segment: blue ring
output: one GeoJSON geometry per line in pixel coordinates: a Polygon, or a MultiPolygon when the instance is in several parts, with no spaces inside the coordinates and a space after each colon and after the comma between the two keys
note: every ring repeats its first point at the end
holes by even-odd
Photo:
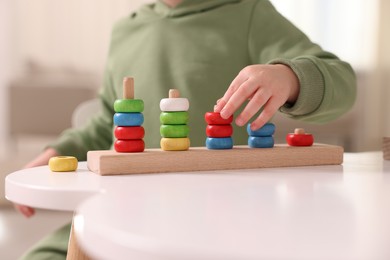
{"type": "Polygon", "coordinates": [[[114,124],[114,125],[119,126],[140,126],[142,125],[144,121],[144,117],[142,113],[115,113],[113,118],[114,124]]]}
{"type": "Polygon", "coordinates": [[[275,125],[272,123],[267,123],[262,127],[257,130],[253,131],[250,128],[250,124],[247,125],[247,132],[249,136],[263,137],[272,136],[275,132],[275,125]]]}
{"type": "Polygon", "coordinates": [[[274,138],[271,136],[265,137],[261,137],[249,136],[248,141],[248,146],[252,148],[270,148],[274,147],[274,138]]]}
{"type": "Polygon", "coordinates": [[[207,137],[206,140],[206,147],[209,149],[232,149],[233,147],[233,140],[231,137],[221,138],[213,138],[207,137]]]}

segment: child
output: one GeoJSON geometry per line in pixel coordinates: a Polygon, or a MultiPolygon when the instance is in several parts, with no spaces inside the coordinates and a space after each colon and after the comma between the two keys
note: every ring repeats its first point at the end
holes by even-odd
{"type": "MultiPolygon", "coordinates": [[[[234,132],[234,144],[245,144],[247,140],[246,130],[242,126],[252,120],[251,129],[257,129],[269,120],[277,110],[289,117],[308,122],[324,123],[336,118],[348,110],[354,103],[356,92],[354,72],[349,65],[310,41],[304,34],[277,12],[267,0],[160,0],[153,4],[146,5],[117,23],[113,30],[111,43],[103,85],[100,94],[103,110],[100,114],[92,118],[83,128],[67,130],[61,137],[26,167],[46,165],[50,157],[58,155],[74,155],[80,160],[85,160],[87,151],[92,150],[110,149],[113,141],[113,102],[121,97],[122,79],[126,76],[135,77],[135,92],[136,98],[145,100],[145,140],[147,147],[159,147],[160,136],[159,131],[159,101],[167,96],[169,88],[178,88],[182,96],[190,99],[190,112],[191,146],[204,146],[205,136],[204,113],[213,109],[225,118],[236,112],[236,126],[234,132]],[[243,102],[250,100],[245,106],[243,102]]],[[[65,227],[45,244],[29,254],[26,258],[37,259],[49,255],[52,260],[56,251],[60,257],[65,257],[69,227],[65,227]]],[[[16,207],[26,216],[34,215],[34,209],[19,205],[16,207]]]]}

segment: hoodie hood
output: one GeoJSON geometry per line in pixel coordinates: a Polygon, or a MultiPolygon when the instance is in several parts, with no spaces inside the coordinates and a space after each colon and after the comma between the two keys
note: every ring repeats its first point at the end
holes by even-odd
{"type": "Polygon", "coordinates": [[[159,15],[166,17],[176,17],[183,16],[194,13],[206,11],[210,9],[216,8],[226,4],[235,3],[243,0],[185,0],[174,8],[168,6],[161,0],[159,0],[155,3],[147,6],[152,12],[152,10],[159,15]]]}

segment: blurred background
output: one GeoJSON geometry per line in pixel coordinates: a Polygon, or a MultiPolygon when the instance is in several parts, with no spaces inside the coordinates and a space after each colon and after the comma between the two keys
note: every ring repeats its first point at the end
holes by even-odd
{"type": "MultiPolygon", "coordinates": [[[[31,229],[31,221],[28,223],[19,216],[13,216],[13,222],[6,218],[13,211],[3,205],[11,205],[4,200],[4,180],[3,176],[20,168],[40,152],[47,142],[51,141],[65,128],[71,126],[73,110],[82,102],[95,98],[100,85],[110,38],[110,30],[115,21],[128,14],[142,4],[151,1],[141,0],[117,0],[113,1],[101,0],[69,0],[65,1],[53,0],[0,0],[0,178],[0,229],[0,252],[4,252],[1,248],[18,241],[20,252],[47,231],[38,225],[31,229]],[[13,226],[19,230],[25,230],[20,235],[14,232],[13,226]],[[28,237],[28,229],[32,235],[28,237]]],[[[338,120],[325,126],[312,126],[284,119],[279,115],[274,118],[277,126],[276,142],[284,142],[284,135],[297,127],[304,126],[308,132],[315,133],[316,141],[345,146],[346,151],[354,152],[376,150],[381,150],[382,136],[390,136],[389,104],[390,96],[389,84],[390,80],[390,31],[389,27],[390,0],[272,0],[277,9],[301,29],[315,42],[353,65],[358,78],[358,98],[353,110],[338,120]]],[[[40,214],[35,220],[46,217],[55,223],[70,220],[70,214],[40,214]]],[[[4,259],[13,259],[12,255],[7,255],[4,259]]]]}

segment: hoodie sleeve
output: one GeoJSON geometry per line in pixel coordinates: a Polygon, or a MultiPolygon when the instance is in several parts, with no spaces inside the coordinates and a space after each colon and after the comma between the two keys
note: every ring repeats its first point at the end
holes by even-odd
{"type": "Polygon", "coordinates": [[[263,0],[258,0],[253,10],[248,38],[249,49],[249,53],[253,63],[268,64],[283,64],[289,66],[295,73],[299,79],[300,87],[300,94],[295,104],[291,105],[286,104],[280,108],[281,112],[292,118],[313,123],[325,123],[335,119],[350,109],[354,103],[356,96],[356,78],[351,66],[334,55],[321,49],[322,48],[310,41],[308,37],[280,14],[275,9],[269,1],[263,0]]]}
{"type": "Polygon", "coordinates": [[[66,130],[63,132],[58,140],[48,146],[56,150],[61,155],[75,156],[78,160],[82,161],[86,160],[86,155],[89,150],[105,150],[110,149],[113,139],[112,127],[113,125],[113,115],[114,113],[112,105],[115,100],[115,95],[109,70],[107,70],[104,78],[103,87],[99,94],[101,102],[101,111],[94,116],[81,128],[75,128],[66,130]]]}

